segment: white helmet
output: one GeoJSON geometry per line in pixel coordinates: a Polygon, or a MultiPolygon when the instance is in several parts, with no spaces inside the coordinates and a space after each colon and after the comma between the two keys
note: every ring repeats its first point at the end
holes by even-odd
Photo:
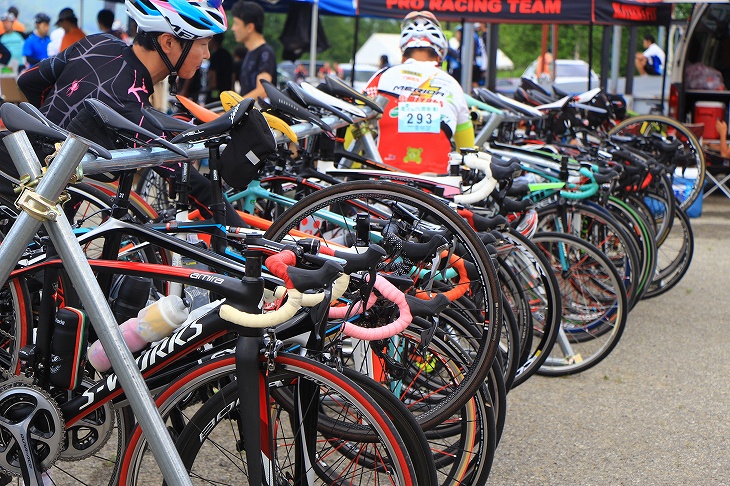
{"type": "Polygon", "coordinates": [[[227,30],[227,18],[222,7],[222,0],[193,1],[183,0],[126,0],[126,8],[128,15],[137,23],[139,31],[168,33],[182,39],[190,40],[211,37],[227,30]]]}
{"type": "Polygon", "coordinates": [[[402,52],[410,48],[421,48],[425,47],[433,49],[437,53],[439,57],[444,58],[448,50],[448,42],[442,30],[438,21],[431,12],[425,11],[420,12],[413,12],[407,15],[401,25],[400,47],[402,52]]]}

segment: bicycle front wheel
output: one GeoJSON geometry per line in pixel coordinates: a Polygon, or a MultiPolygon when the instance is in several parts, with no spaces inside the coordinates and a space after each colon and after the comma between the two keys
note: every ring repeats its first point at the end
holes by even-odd
{"type": "MultiPolygon", "coordinates": [[[[470,349],[471,360],[465,364],[457,381],[438,387],[440,403],[419,416],[419,421],[426,431],[456,413],[476,392],[483,383],[499,347],[501,324],[500,296],[495,269],[484,245],[464,219],[443,202],[408,186],[383,182],[356,181],[334,185],[309,195],[290,208],[274,222],[264,236],[269,239],[280,241],[288,237],[290,231],[306,227],[316,229],[311,235],[319,238],[324,246],[355,252],[365,251],[364,239],[380,244],[386,241],[386,234],[398,233],[399,242],[422,242],[424,235],[436,234],[444,238],[444,246],[448,246],[450,256],[434,262],[432,256],[416,261],[404,258],[398,253],[404,245],[392,245],[383,271],[397,271],[414,283],[406,292],[416,295],[439,293],[451,295],[449,306],[428,322],[435,326],[440,322],[449,321],[449,315],[468,319],[478,335],[453,334],[448,338],[463,344],[465,349],[470,349]],[[457,263],[468,268],[468,279],[458,277],[457,263]]],[[[445,333],[459,329],[441,324],[445,333]]],[[[432,389],[424,391],[430,396],[437,390],[432,389]]]]}
{"type": "MultiPolygon", "coordinates": [[[[270,373],[267,380],[272,393],[269,416],[273,423],[273,455],[275,476],[271,484],[289,484],[300,473],[307,474],[312,484],[391,484],[404,485],[427,484],[430,478],[423,478],[420,484],[411,460],[410,451],[417,451],[421,443],[406,443],[384,411],[359,387],[344,376],[327,367],[305,358],[292,355],[282,355],[276,358],[276,371],[270,373]],[[336,417],[340,427],[349,422],[355,436],[372,435],[373,439],[366,442],[354,441],[332,431],[318,427],[316,440],[309,441],[300,437],[301,429],[292,416],[275,399],[278,390],[289,395],[301,380],[316,384],[318,388],[317,406],[320,414],[336,417]],[[314,456],[318,459],[311,464],[297,464],[295,446],[304,440],[307,447],[315,447],[314,456]]],[[[234,381],[213,395],[192,417],[178,439],[177,444],[182,460],[189,471],[194,484],[249,484],[245,454],[241,449],[242,439],[239,426],[242,411],[238,409],[238,384],[234,381]]]]}

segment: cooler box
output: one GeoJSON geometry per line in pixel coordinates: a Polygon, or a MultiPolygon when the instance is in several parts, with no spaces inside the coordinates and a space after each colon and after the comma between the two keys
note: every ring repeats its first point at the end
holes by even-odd
{"type": "Polygon", "coordinates": [[[718,139],[719,135],[715,127],[715,123],[717,119],[725,120],[725,104],[721,102],[707,101],[699,101],[695,103],[694,112],[694,123],[704,123],[703,137],[706,139],[718,139]]]}

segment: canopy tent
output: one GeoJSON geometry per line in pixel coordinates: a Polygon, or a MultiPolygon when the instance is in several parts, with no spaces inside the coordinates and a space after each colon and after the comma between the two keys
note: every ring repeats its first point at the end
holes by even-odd
{"type": "Polygon", "coordinates": [[[431,10],[440,21],[460,21],[494,23],[553,24],[644,25],[665,25],[669,23],[671,15],[671,5],[667,5],[659,0],[359,0],[357,13],[362,16],[366,16],[402,19],[408,12],[415,10],[431,10]]]}
{"type": "MultiPolygon", "coordinates": [[[[401,61],[400,34],[389,34],[377,33],[371,35],[355,54],[355,63],[362,64],[379,65],[380,55],[387,55],[391,64],[396,64],[401,61]]],[[[514,64],[508,56],[498,49],[497,52],[497,69],[514,69],[514,64]]]]}

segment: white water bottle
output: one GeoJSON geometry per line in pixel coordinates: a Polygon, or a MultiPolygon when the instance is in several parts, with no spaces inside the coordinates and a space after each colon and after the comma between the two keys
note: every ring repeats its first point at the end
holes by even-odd
{"type": "MultiPolygon", "coordinates": [[[[137,317],[129,319],[120,325],[120,331],[130,351],[135,352],[144,348],[148,343],[158,341],[168,336],[185,322],[189,313],[188,304],[177,295],[169,295],[140,310],[137,317]]],[[[101,372],[107,371],[112,367],[108,357],[100,341],[96,341],[90,347],[87,353],[90,364],[97,370],[101,372]]]]}

